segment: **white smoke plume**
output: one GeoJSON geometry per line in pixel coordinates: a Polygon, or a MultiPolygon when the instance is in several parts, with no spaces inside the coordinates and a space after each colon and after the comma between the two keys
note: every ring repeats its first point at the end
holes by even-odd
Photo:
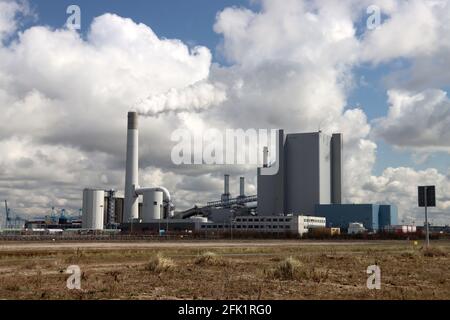
{"type": "Polygon", "coordinates": [[[180,89],[173,88],[165,93],[150,96],[139,101],[134,107],[140,115],[154,117],[171,112],[175,113],[188,112],[200,112],[216,105],[219,105],[227,99],[225,88],[223,84],[213,84],[202,81],[180,89]]]}

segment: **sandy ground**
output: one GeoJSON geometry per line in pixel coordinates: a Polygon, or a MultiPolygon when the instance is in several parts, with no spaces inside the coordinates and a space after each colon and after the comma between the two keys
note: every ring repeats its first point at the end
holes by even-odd
{"type": "Polygon", "coordinates": [[[450,299],[450,241],[433,242],[432,250],[425,250],[422,242],[406,241],[334,241],[257,240],[249,241],[109,242],[0,242],[0,299],[258,299],[450,299]],[[78,265],[82,273],[81,290],[69,290],[66,285],[69,276],[66,270],[70,265],[78,265]],[[368,277],[367,268],[375,264],[381,268],[381,290],[369,290],[366,285],[368,277]]]}
{"type": "Polygon", "coordinates": [[[169,241],[125,242],[35,242],[4,242],[0,243],[0,251],[33,250],[46,250],[71,249],[75,248],[86,249],[135,249],[158,248],[221,248],[246,247],[250,248],[265,247],[305,246],[337,246],[360,245],[381,245],[393,242],[391,241],[374,241],[370,242],[364,241],[309,241],[287,240],[270,240],[268,241],[169,241]]]}

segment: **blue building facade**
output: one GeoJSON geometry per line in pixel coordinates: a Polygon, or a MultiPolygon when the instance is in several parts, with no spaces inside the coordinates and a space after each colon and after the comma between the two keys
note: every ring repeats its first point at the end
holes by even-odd
{"type": "Polygon", "coordinates": [[[363,224],[365,228],[371,231],[376,231],[383,230],[385,226],[396,225],[397,223],[398,214],[396,206],[392,205],[364,204],[324,204],[322,205],[318,204],[315,209],[315,215],[318,216],[325,217],[327,222],[327,227],[337,227],[345,229],[348,228],[349,223],[358,222],[363,224]]]}
{"type": "Polygon", "coordinates": [[[381,231],[385,226],[399,225],[398,224],[398,211],[396,206],[394,205],[379,205],[379,223],[381,231]]]}

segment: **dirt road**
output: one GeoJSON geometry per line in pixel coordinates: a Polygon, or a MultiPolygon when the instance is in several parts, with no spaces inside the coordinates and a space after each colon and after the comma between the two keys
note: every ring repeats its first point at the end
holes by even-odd
{"type": "Polygon", "coordinates": [[[271,247],[302,246],[331,246],[366,245],[387,244],[387,241],[309,241],[287,240],[269,240],[263,241],[259,240],[249,241],[222,241],[159,241],[125,242],[103,242],[99,241],[85,242],[4,242],[0,243],[0,251],[35,250],[44,250],[53,249],[53,250],[77,248],[84,249],[135,249],[158,248],[208,248],[257,247],[271,247]]]}

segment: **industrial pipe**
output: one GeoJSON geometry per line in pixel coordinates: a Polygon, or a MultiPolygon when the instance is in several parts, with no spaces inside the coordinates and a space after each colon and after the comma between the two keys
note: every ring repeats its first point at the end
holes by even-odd
{"type": "Polygon", "coordinates": [[[154,191],[159,191],[163,193],[163,197],[164,207],[166,208],[167,212],[167,218],[168,218],[174,215],[174,207],[171,201],[171,196],[168,190],[164,187],[141,188],[140,187],[136,189],[135,190],[135,196],[138,197],[139,195],[143,195],[145,192],[154,191]]]}
{"type": "Polygon", "coordinates": [[[139,187],[135,189],[135,193],[136,197],[140,195],[143,195],[144,192],[149,191],[159,191],[163,193],[163,199],[165,202],[169,202],[171,201],[171,197],[169,192],[168,189],[164,188],[165,187],[161,187],[143,188],[139,187]]]}

